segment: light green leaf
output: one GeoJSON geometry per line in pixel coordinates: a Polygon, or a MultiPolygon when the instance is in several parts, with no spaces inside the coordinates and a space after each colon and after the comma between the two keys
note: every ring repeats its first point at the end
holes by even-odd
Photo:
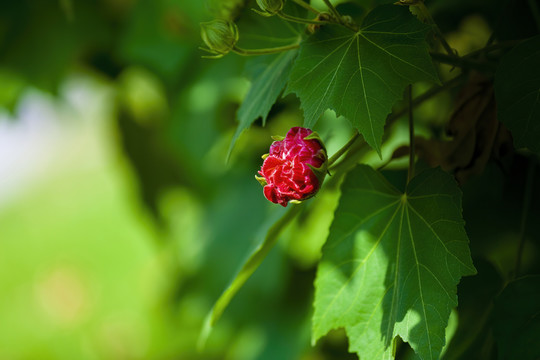
{"type": "Polygon", "coordinates": [[[271,108],[282,91],[287,81],[292,63],[297,54],[297,50],[292,50],[275,55],[260,57],[254,67],[256,67],[255,74],[252,80],[251,86],[240,107],[237,114],[239,123],[230,145],[229,152],[230,153],[236,141],[243,131],[249,128],[254,121],[261,116],[264,124],[271,108]]]}
{"type": "Polygon", "coordinates": [[[300,98],[305,117],[304,126],[312,128],[322,113],[328,108],[332,108],[339,115],[345,116],[379,154],[386,117],[390,112],[395,102],[402,97],[403,90],[408,84],[423,80],[438,82],[438,76],[429,55],[425,38],[430,27],[421,23],[403,6],[385,5],[376,8],[368,14],[358,32],[353,32],[347,28],[336,26],[324,26],[301,45],[300,52],[291,72],[290,80],[286,92],[294,92],[300,98]]]}
{"type": "Polygon", "coordinates": [[[502,122],[512,131],[515,147],[525,147],[540,154],[540,109],[540,34],[518,45],[502,58],[495,76],[495,94],[497,102],[498,119],[502,122]]]}
{"type": "Polygon", "coordinates": [[[348,174],[342,186],[342,194],[317,273],[313,323],[313,337],[315,341],[332,329],[343,327],[347,332],[351,351],[357,352],[361,359],[393,359],[393,339],[398,336],[409,343],[421,359],[437,359],[445,342],[445,330],[451,310],[457,305],[456,287],[462,275],[475,275],[461,213],[461,193],[452,177],[437,168],[423,172],[410,182],[405,193],[398,191],[380,174],[368,166],[360,165],[348,174]]]}
{"type": "Polygon", "coordinates": [[[540,310],[540,276],[536,275],[522,278],[509,283],[495,301],[494,320],[495,318],[494,334],[496,339],[499,352],[499,359],[507,359],[536,360],[540,358],[540,310]]]}

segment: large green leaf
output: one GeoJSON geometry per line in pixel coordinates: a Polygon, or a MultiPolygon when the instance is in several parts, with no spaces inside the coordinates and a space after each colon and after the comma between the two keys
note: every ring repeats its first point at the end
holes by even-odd
{"type": "Polygon", "coordinates": [[[497,102],[498,117],[512,132],[516,147],[526,147],[540,154],[540,110],[540,67],[540,34],[518,45],[502,58],[495,76],[495,94],[497,102]]]}
{"type": "Polygon", "coordinates": [[[496,339],[499,352],[499,359],[507,359],[536,360],[540,358],[540,344],[538,340],[540,339],[540,275],[535,275],[522,278],[509,283],[502,293],[496,298],[494,315],[495,323],[494,334],[496,339]]]}
{"type": "Polygon", "coordinates": [[[348,174],[342,186],[342,194],[317,273],[313,323],[313,337],[315,341],[332,329],[344,327],[349,337],[350,350],[358,353],[361,359],[392,359],[393,338],[399,336],[411,346],[422,359],[437,359],[445,342],[445,330],[451,310],[457,305],[456,287],[462,275],[475,274],[461,213],[461,193],[452,177],[438,169],[428,170],[415,177],[408,185],[405,193],[398,191],[380,174],[368,166],[360,165],[348,174]]]}
{"type": "Polygon", "coordinates": [[[421,23],[403,6],[385,5],[376,8],[368,14],[358,32],[353,32],[347,28],[336,26],[325,26],[304,42],[301,46],[299,55],[292,69],[287,92],[294,92],[300,98],[304,112],[306,127],[313,127],[322,113],[328,108],[332,108],[339,115],[345,115],[360,132],[369,144],[380,153],[380,149],[386,116],[390,113],[393,105],[400,98],[406,85],[423,80],[438,82],[437,73],[429,56],[425,37],[430,27],[421,23]]]}

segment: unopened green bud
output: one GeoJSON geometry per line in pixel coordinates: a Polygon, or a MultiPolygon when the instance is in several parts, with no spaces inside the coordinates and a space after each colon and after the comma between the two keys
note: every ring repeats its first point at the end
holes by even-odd
{"type": "Polygon", "coordinates": [[[266,16],[271,16],[276,14],[282,10],[284,5],[284,0],[256,0],[257,3],[262,11],[263,12],[257,12],[259,13],[266,16]]]}
{"type": "Polygon", "coordinates": [[[235,46],[238,40],[239,35],[236,23],[221,19],[216,19],[209,22],[200,23],[201,29],[201,36],[208,49],[203,49],[215,55],[215,57],[221,57],[231,51],[235,46]]]}

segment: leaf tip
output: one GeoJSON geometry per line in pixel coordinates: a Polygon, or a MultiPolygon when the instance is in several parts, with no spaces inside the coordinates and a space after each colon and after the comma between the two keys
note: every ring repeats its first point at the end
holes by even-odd
{"type": "Polygon", "coordinates": [[[246,129],[242,129],[241,125],[238,125],[237,129],[231,140],[231,142],[227,151],[225,161],[228,164],[230,160],[231,155],[234,148],[238,139],[245,130],[246,129]]]}
{"type": "Polygon", "coordinates": [[[206,317],[204,321],[203,326],[199,335],[199,337],[197,341],[197,351],[202,352],[204,349],[209,336],[211,333],[213,328],[212,323],[213,311],[211,311],[206,317]]]}

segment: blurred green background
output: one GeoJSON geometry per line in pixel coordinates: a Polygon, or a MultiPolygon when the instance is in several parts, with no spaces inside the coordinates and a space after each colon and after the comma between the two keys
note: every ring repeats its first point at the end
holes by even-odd
{"type": "MultiPolygon", "coordinates": [[[[290,225],[273,251],[227,309],[202,352],[197,351],[196,342],[206,314],[247,256],[285,209],[267,202],[254,178],[273,136],[303,123],[298,101],[293,95],[278,99],[264,128],[259,120],[239,139],[228,163],[225,158],[236,127],[236,111],[250,85],[244,73],[245,59],[231,54],[219,60],[201,59],[199,23],[215,16],[237,18],[242,0],[205,1],[185,0],[4,0],[0,2],[0,360],[46,359],[245,359],[294,360],[353,359],[342,331],[333,332],[314,347],[310,345],[310,319],[315,268],[337,201],[339,178],[330,179],[317,197],[307,202],[297,220],[290,225]]],[[[486,1],[461,1],[458,12],[447,12],[440,27],[449,33],[449,41],[462,55],[484,45],[494,16],[486,1]]],[[[434,127],[442,128],[451,109],[451,93],[443,93],[417,110],[418,133],[428,133],[434,127]]],[[[348,122],[327,111],[316,126],[331,154],[347,141],[352,131],[348,122]]],[[[388,130],[383,152],[385,162],[396,147],[407,143],[406,121],[396,121],[388,130]]],[[[374,152],[364,149],[363,161],[376,166],[384,163],[374,152]]],[[[456,1],[439,1],[434,15],[448,11],[456,1]]],[[[443,80],[457,75],[442,67],[443,80]]],[[[426,90],[429,85],[421,83],[415,90],[426,90]]],[[[398,168],[407,162],[395,162],[398,168]]]]}
{"type": "MultiPolygon", "coordinates": [[[[266,129],[259,122],[248,136],[241,137],[228,164],[225,156],[236,125],[235,112],[250,83],[243,75],[244,59],[235,55],[218,61],[201,59],[199,24],[217,14],[233,17],[237,1],[214,2],[178,0],[147,1],[123,0],[0,1],[0,359],[294,359],[319,353],[309,350],[309,323],[311,288],[317,249],[295,259],[276,249],[227,311],[201,353],[195,346],[204,317],[249,253],[283,210],[267,202],[253,177],[260,166],[260,155],[267,151],[271,134],[285,133],[292,124],[302,124],[297,104],[279,115],[266,129]],[[298,288],[297,279],[307,286],[298,288]]],[[[293,253],[304,253],[297,243],[293,253]]],[[[289,97],[280,107],[297,100],[289,97]]]]}

